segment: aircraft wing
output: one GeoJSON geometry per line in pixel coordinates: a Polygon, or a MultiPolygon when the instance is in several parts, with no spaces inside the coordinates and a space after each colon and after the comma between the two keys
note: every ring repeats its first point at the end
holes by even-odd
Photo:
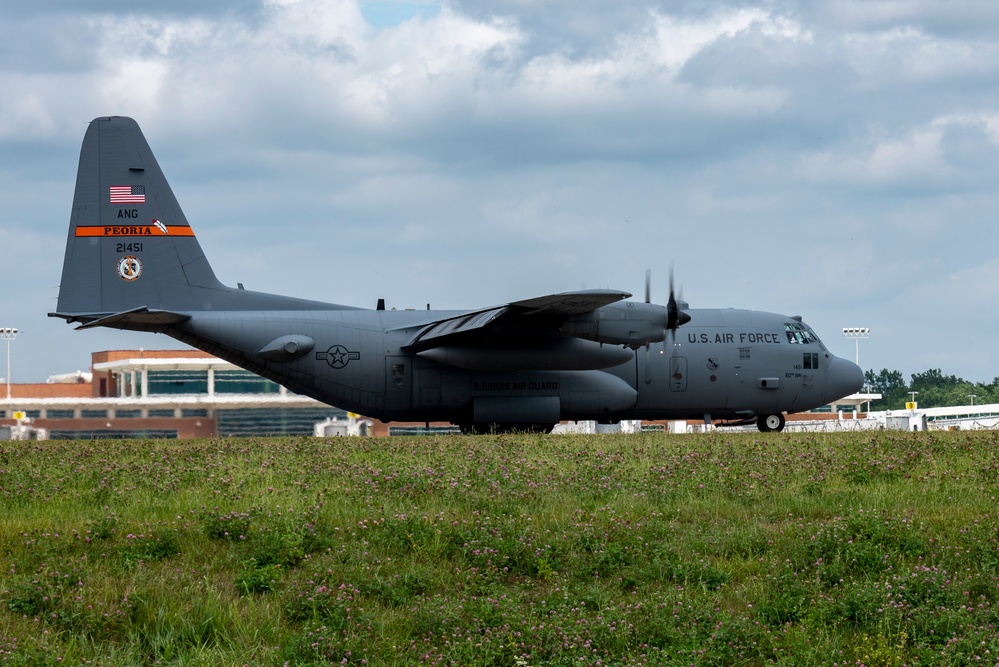
{"type": "Polygon", "coordinates": [[[589,290],[551,295],[518,301],[508,304],[509,308],[518,310],[521,315],[530,317],[541,314],[562,318],[594,311],[600,307],[632,297],[631,293],[608,290],[589,290]]]}
{"type": "Polygon", "coordinates": [[[524,334],[541,336],[553,333],[566,318],[593,311],[603,306],[629,298],[631,293],[608,290],[586,290],[550,295],[512,302],[504,305],[464,313],[428,324],[415,334],[405,348],[421,351],[444,345],[455,339],[466,339],[477,334],[487,335],[492,330],[500,329],[517,331],[524,334]]]}

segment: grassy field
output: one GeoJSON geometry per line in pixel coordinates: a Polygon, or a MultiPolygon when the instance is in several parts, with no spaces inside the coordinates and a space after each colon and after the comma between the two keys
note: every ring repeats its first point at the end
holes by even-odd
{"type": "Polygon", "coordinates": [[[884,433],[873,434],[768,434],[441,437],[414,438],[0,443],[0,665],[633,665],[998,665],[999,657],[999,458],[996,432],[884,433]]]}

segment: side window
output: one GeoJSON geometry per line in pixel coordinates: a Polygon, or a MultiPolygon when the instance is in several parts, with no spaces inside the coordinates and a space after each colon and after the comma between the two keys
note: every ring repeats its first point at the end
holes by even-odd
{"type": "Polygon", "coordinates": [[[803,369],[819,369],[818,353],[809,353],[805,352],[803,356],[803,369]]]}

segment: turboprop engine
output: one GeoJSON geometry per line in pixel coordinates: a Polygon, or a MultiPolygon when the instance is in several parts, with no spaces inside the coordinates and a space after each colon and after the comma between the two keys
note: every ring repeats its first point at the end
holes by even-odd
{"type": "Polygon", "coordinates": [[[569,318],[560,329],[562,333],[584,339],[612,345],[623,345],[633,349],[665,340],[668,331],[669,315],[668,307],[654,304],[627,301],[608,305],[591,312],[569,318]]]}

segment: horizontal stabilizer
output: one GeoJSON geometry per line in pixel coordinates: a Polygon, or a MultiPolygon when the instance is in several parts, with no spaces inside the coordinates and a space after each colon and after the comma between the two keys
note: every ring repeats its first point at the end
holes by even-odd
{"type": "Polygon", "coordinates": [[[170,325],[176,324],[190,319],[191,315],[163,310],[153,309],[144,306],[116,313],[49,313],[49,316],[62,318],[71,323],[76,322],[83,322],[76,330],[92,328],[100,326],[123,329],[135,329],[149,331],[164,329],[170,325]]]}

